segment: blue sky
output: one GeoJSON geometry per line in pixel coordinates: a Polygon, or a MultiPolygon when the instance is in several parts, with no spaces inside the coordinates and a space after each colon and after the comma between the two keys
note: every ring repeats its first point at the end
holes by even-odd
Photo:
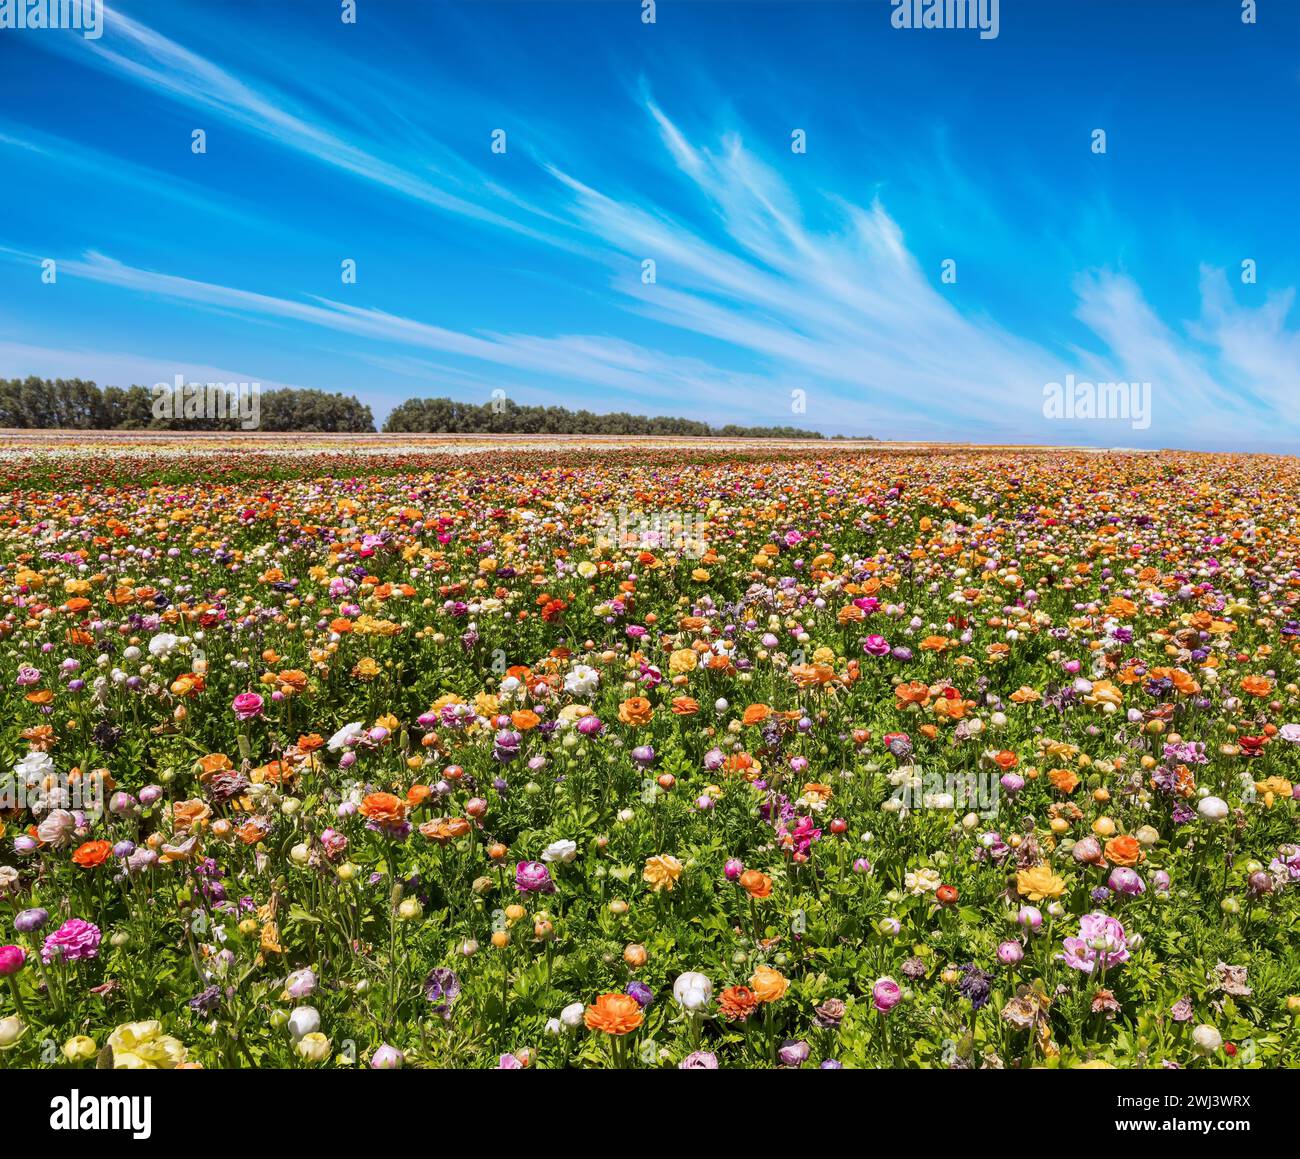
{"type": "Polygon", "coordinates": [[[647,26],[638,1],[466,3],[358,0],[356,25],[343,24],[336,2],[219,3],[111,4],[100,40],[72,31],[0,29],[0,375],[82,375],[104,384],[192,379],[302,385],[359,394],[381,417],[404,397],[444,395],[484,402],[496,388],[521,401],[904,438],[1292,450],[1300,427],[1300,255],[1295,228],[1300,146],[1300,3],[1260,0],[1257,25],[1242,24],[1239,0],[1002,0],[996,39],[968,30],[892,28],[890,2],[664,0],[647,26]],[[1042,388],[1069,375],[1081,381],[1150,381],[1150,425],[1045,419],[1042,388]],[[41,260],[57,261],[57,283],[41,284],[41,260]],[[342,284],[342,260],[357,262],[356,284],[342,284]],[[191,152],[193,129],[206,131],[207,153],[191,152]],[[1242,284],[1244,259],[1257,262],[1257,282],[1242,284]],[[506,130],[506,153],[491,152],[494,129],[506,130]],[[793,130],[806,131],[806,153],[791,151],[793,130]],[[1096,128],[1107,132],[1105,155],[1091,150],[1096,128]],[[956,262],[956,283],[941,281],[944,260],[956,262]],[[806,413],[792,413],[792,391],[804,391],[806,413]]]}

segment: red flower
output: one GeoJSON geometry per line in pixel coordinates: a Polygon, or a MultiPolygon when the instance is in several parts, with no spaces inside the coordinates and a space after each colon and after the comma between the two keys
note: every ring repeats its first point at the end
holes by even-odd
{"type": "Polygon", "coordinates": [[[936,898],[940,904],[947,905],[955,903],[959,896],[959,891],[953,886],[945,884],[939,887],[936,892],[936,898]]]}

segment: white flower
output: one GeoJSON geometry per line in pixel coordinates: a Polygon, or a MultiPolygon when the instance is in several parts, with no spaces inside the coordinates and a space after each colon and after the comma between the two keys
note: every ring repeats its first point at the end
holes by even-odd
{"type": "Polygon", "coordinates": [[[290,1034],[296,1042],[302,1039],[307,1035],[317,1032],[320,1026],[320,1015],[314,1007],[308,1006],[298,1006],[291,1012],[287,1025],[290,1034]]]}
{"type": "Polygon", "coordinates": [[[584,1024],[585,1008],[582,1002],[574,1002],[565,1007],[561,1012],[559,1021],[566,1027],[572,1030],[579,1029],[584,1024]]]}
{"type": "Polygon", "coordinates": [[[56,847],[65,844],[71,837],[76,826],[76,820],[72,813],[63,809],[56,809],[40,822],[37,832],[40,842],[56,847]]]}
{"type": "Polygon", "coordinates": [[[549,844],[542,854],[542,860],[549,863],[558,862],[565,864],[571,864],[576,858],[578,850],[576,843],[567,839],[562,839],[549,844]]]}
{"type": "Polygon", "coordinates": [[[330,752],[338,752],[362,736],[365,731],[361,722],[354,722],[346,725],[331,737],[327,746],[330,752]]]}
{"type": "Polygon", "coordinates": [[[938,871],[928,868],[924,868],[917,871],[906,873],[904,882],[906,889],[914,896],[935,892],[942,883],[942,879],[938,871]]]}
{"type": "Polygon", "coordinates": [[[678,1004],[690,1012],[701,1011],[707,1007],[711,999],[713,987],[709,978],[699,972],[686,972],[679,976],[673,985],[673,995],[678,1004]]]}
{"type": "Polygon", "coordinates": [[[573,695],[589,695],[597,690],[600,678],[599,672],[595,669],[588,665],[578,664],[565,677],[564,687],[567,692],[573,695]]]}
{"type": "Polygon", "coordinates": [[[0,1049],[5,1049],[15,1044],[25,1031],[26,1027],[21,1017],[15,1015],[0,1019],[0,1049]]]}
{"type": "Polygon", "coordinates": [[[159,659],[167,657],[176,646],[178,642],[178,637],[170,633],[159,633],[151,638],[148,645],[148,650],[151,656],[159,659]]]}
{"type": "Polygon", "coordinates": [[[1212,821],[1221,821],[1226,818],[1229,812],[1229,806],[1224,800],[1216,796],[1207,796],[1198,802],[1197,811],[1203,817],[1212,821]]]}
{"type": "Polygon", "coordinates": [[[25,754],[13,767],[14,772],[24,785],[30,788],[42,782],[55,772],[54,761],[48,753],[32,751],[25,754]]]}
{"type": "Polygon", "coordinates": [[[1216,1028],[1206,1024],[1200,1024],[1192,1032],[1193,1043],[1198,1051],[1207,1055],[1212,1054],[1218,1050],[1222,1045],[1223,1040],[1221,1034],[1216,1028]]]}

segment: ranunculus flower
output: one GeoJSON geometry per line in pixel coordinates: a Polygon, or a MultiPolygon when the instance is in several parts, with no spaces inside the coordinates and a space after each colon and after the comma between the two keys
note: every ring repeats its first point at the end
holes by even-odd
{"type": "Polygon", "coordinates": [[[892,978],[884,977],[876,981],[872,989],[872,998],[874,1007],[882,1014],[889,1013],[901,1000],[901,988],[892,978]]]}
{"type": "Polygon", "coordinates": [[[241,721],[249,720],[260,716],[264,709],[264,701],[262,696],[256,693],[246,692],[236,695],[232,702],[232,709],[237,719],[241,721]]]}
{"type": "Polygon", "coordinates": [[[70,918],[44,940],[41,959],[47,964],[62,961],[67,962],[93,958],[97,956],[102,932],[93,924],[78,918],[70,918]]]}

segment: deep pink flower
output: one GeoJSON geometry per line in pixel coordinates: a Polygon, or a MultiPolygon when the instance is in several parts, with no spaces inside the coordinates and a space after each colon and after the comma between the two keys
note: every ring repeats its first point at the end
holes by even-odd
{"type": "Polygon", "coordinates": [[[231,705],[237,719],[242,721],[256,718],[262,714],[264,707],[263,697],[256,693],[246,692],[236,696],[231,705]]]}

